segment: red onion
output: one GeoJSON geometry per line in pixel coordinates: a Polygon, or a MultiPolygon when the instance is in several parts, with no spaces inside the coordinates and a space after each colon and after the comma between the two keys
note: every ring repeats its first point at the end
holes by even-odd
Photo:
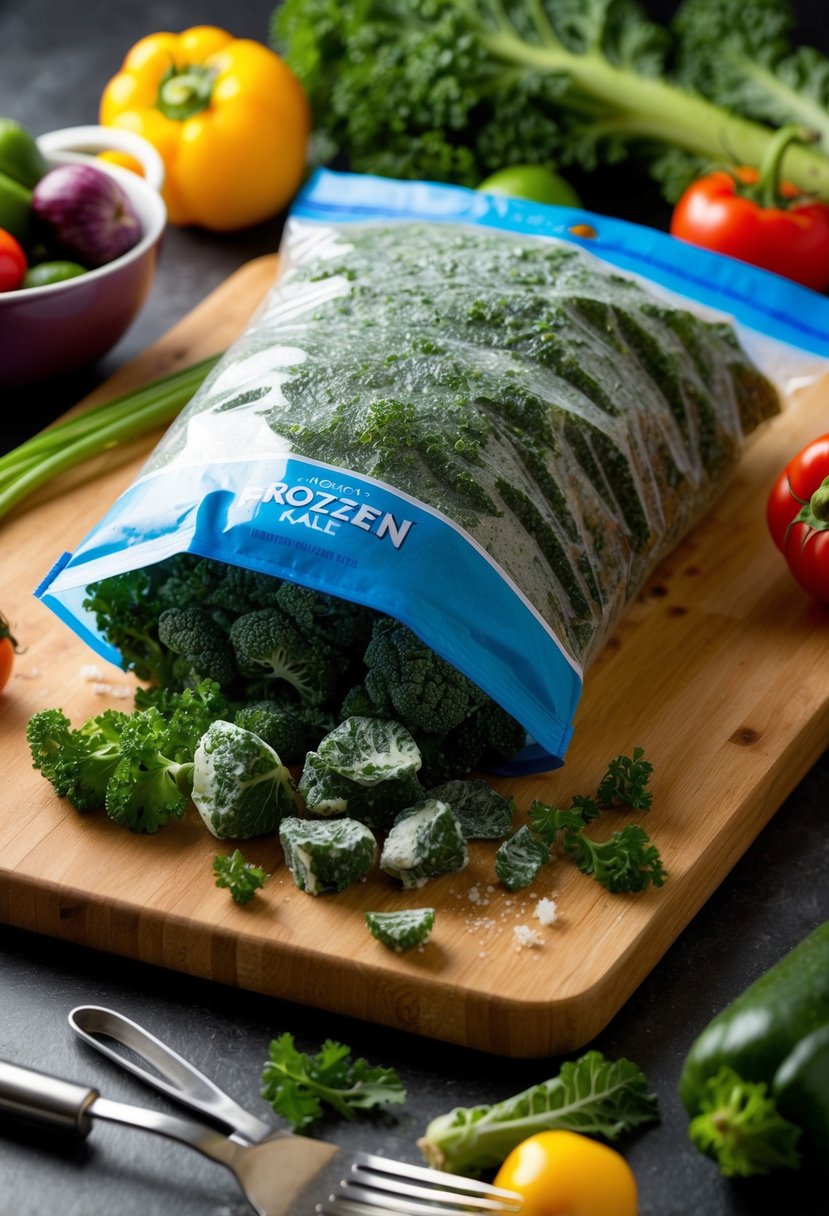
{"type": "Polygon", "coordinates": [[[117,182],[107,174],[87,164],[74,163],[61,166],[50,171],[37,184],[33,193],[32,210],[42,237],[49,247],[91,268],[101,266],[121,255],[138,243],[142,235],[140,223],[131,203],[117,182]]]}

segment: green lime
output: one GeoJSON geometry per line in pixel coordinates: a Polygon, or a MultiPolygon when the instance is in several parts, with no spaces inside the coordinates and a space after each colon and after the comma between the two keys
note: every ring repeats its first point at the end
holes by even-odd
{"type": "Polygon", "coordinates": [[[506,167],[485,178],[477,187],[479,191],[547,204],[575,207],[581,207],[581,202],[575,191],[566,180],[551,170],[541,165],[524,164],[506,167]]]}
{"type": "Polygon", "coordinates": [[[22,286],[24,288],[29,288],[45,286],[71,279],[86,273],[86,268],[77,263],[69,261],[46,261],[33,266],[26,272],[22,286]]]}

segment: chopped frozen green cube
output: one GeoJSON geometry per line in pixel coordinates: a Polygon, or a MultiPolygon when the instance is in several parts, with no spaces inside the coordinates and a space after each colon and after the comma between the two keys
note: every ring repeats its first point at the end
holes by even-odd
{"type": "Polygon", "coordinates": [[[366,923],[373,937],[387,947],[397,952],[408,950],[425,943],[429,940],[435,919],[435,910],[431,908],[418,908],[385,913],[369,912],[365,914],[366,923]]]}
{"type": "Polygon", "coordinates": [[[295,810],[293,785],[289,771],[272,748],[255,734],[230,722],[218,720],[212,723],[200,740],[194,756],[192,799],[209,831],[219,839],[246,839],[275,832],[283,816],[295,810]]]}
{"type": "Polygon", "coordinates": [[[499,879],[509,891],[516,891],[530,885],[543,865],[549,861],[550,855],[548,846],[531,832],[528,826],[524,825],[500,846],[495,857],[495,870],[499,879]]]}
{"type": "Polygon", "coordinates": [[[467,844],[458,821],[448,804],[435,799],[426,799],[402,812],[397,818],[387,837],[382,851],[380,865],[385,872],[400,880],[405,888],[421,887],[430,877],[460,871],[468,862],[467,844]]]}
{"type": "Polygon", "coordinates": [[[317,753],[329,769],[360,785],[371,786],[415,773],[421,768],[421,756],[416,743],[409,731],[397,722],[360,716],[353,716],[346,719],[319,742],[317,753]]]}
{"type": "MultiPolygon", "coordinates": [[[[420,762],[420,751],[411,752],[406,746],[402,751],[384,732],[377,733],[360,731],[350,736],[343,731],[332,745],[326,743],[339,733],[336,729],[320,743],[318,750],[307,754],[298,787],[309,815],[316,817],[348,816],[360,820],[376,831],[387,831],[397,814],[420,799],[423,793],[417,774],[420,762]],[[353,740],[358,734],[365,744],[367,738],[390,747],[388,753],[372,752],[367,744],[361,753],[367,767],[360,769],[353,755],[350,760],[346,757],[344,743],[349,737],[353,740]],[[361,774],[359,781],[348,773],[361,774]],[[405,751],[405,763],[401,758],[405,751]]],[[[342,724],[367,723],[368,719],[349,718],[342,724]]],[[[398,731],[395,736],[399,744],[402,737],[398,731]]],[[[382,727],[396,724],[371,723],[382,727]]]]}
{"type": "Polygon", "coordinates": [[[364,824],[349,818],[326,821],[307,821],[293,816],[282,821],[279,834],[287,865],[297,886],[311,895],[340,891],[349,885],[364,878],[376,861],[377,845],[373,833],[364,824]]]}
{"type": "Polygon", "coordinates": [[[505,837],[510,829],[515,810],[514,800],[503,797],[485,781],[480,779],[459,779],[446,782],[428,791],[428,796],[448,803],[456,816],[466,839],[497,839],[505,837]]]}

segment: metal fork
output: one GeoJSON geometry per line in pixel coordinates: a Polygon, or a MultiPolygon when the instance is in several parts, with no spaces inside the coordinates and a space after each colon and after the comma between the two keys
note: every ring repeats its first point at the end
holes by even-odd
{"type": "MultiPolygon", "coordinates": [[[[458,1216],[475,1213],[492,1216],[512,1216],[522,1210],[522,1198],[514,1192],[455,1175],[362,1152],[347,1161],[341,1152],[333,1163],[340,1171],[319,1171],[332,1191],[314,1210],[321,1216],[378,1216],[378,1212],[402,1216],[458,1216]]],[[[274,1135],[274,1129],[240,1106],[179,1054],[138,1024],[118,1012],[100,1006],[79,1006],[69,1013],[69,1025],[81,1039],[156,1090],[222,1125],[232,1140],[242,1146],[259,1144],[274,1135]],[[117,1046],[130,1050],[132,1058],[126,1056],[117,1046]]],[[[285,1134],[299,1146],[308,1144],[307,1138],[285,1134]]]]}

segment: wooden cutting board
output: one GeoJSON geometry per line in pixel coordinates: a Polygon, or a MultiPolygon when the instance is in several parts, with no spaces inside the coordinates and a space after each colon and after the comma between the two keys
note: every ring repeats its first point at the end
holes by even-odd
{"type": "MultiPolygon", "coordinates": [[[[150,838],[129,834],[100,813],[78,814],[30,766],[25,724],[36,709],[60,705],[76,724],[107,707],[129,708],[130,677],[107,668],[31,594],[59,553],[72,549],[134,477],[155,436],[132,449],[127,463],[100,462],[107,471],[56,481],[35,507],[0,524],[4,557],[0,604],[24,648],[0,705],[0,921],[176,970],[492,1052],[524,1058],[565,1053],[583,1045],[603,1029],[829,743],[829,611],[798,590],[765,533],[764,498],[781,464],[827,426],[827,383],[812,386],[756,437],[721,502],[654,575],[589,673],[566,766],[556,773],[496,783],[515,796],[522,818],[532,798],[566,803],[574,793],[593,793],[609,758],[640,744],[654,765],[652,810],[640,818],[659,847],[670,877],[663,889],[613,897],[563,859],[549,866],[530,891],[510,895],[496,883],[492,866],[495,843],[475,842],[468,870],[407,894],[380,872],[339,895],[314,898],[297,890],[284,868],[277,840],[249,841],[244,854],[273,874],[262,892],[242,909],[212,883],[211,862],[220,846],[204,829],[195,811],[150,838]],[[397,955],[372,939],[363,922],[364,911],[428,905],[438,909],[432,941],[418,951],[397,955]],[[559,919],[547,927],[532,915],[541,896],[556,899],[559,919]],[[514,931],[522,924],[535,930],[542,944],[521,947],[514,931]]],[[[263,258],[241,269],[173,330],[89,399],[101,400],[223,348],[238,334],[274,277],[275,258],[263,258]]],[[[593,831],[601,836],[638,817],[607,811],[593,831]]]]}

